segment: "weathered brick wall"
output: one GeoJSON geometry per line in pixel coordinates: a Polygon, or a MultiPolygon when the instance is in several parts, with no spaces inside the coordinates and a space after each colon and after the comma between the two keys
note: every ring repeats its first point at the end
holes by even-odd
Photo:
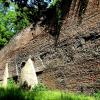
{"type": "Polygon", "coordinates": [[[62,26],[61,33],[59,37],[58,44],[56,48],[54,45],[54,38],[45,31],[44,28],[37,25],[35,29],[31,31],[31,26],[24,30],[12,39],[9,44],[0,51],[0,69],[2,69],[2,73],[6,62],[10,63],[9,64],[9,71],[11,76],[15,74],[15,66],[21,67],[22,62],[28,61],[27,60],[30,54],[31,55],[33,59],[34,57],[36,67],[36,71],[41,70],[41,68],[43,72],[39,73],[38,76],[39,80],[45,84],[49,87],[53,89],[63,89],[65,90],[76,91],[93,92],[100,88],[100,4],[97,5],[97,0],[89,0],[88,6],[85,14],[83,17],[82,22],[80,25],[78,22],[77,16],[75,16],[75,9],[71,9],[70,14],[69,12],[69,17],[65,17],[65,19],[62,26]],[[44,69],[42,65],[41,60],[45,67],[44,69]]]}

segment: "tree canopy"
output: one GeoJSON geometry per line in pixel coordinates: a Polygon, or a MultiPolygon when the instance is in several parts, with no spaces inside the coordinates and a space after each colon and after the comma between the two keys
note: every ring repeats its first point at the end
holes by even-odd
{"type": "Polygon", "coordinates": [[[49,5],[51,1],[52,0],[0,0],[0,48],[1,48],[8,43],[10,39],[14,34],[18,32],[22,29],[28,26],[30,22],[31,23],[36,23],[39,19],[40,15],[41,17],[40,9],[42,10],[47,8],[49,5]]]}
{"type": "Polygon", "coordinates": [[[26,27],[29,23],[28,19],[23,15],[21,17],[21,12],[16,12],[16,10],[18,7],[18,6],[12,3],[8,4],[4,2],[0,1],[0,48],[1,48],[8,43],[8,42],[13,35],[18,32],[22,29],[26,27]],[[20,19],[18,19],[18,14],[20,17],[20,19]],[[22,17],[24,18],[21,18],[22,17]]]}
{"type": "MultiPolygon", "coordinates": [[[[33,23],[33,25],[37,25],[36,24],[40,19],[42,16],[43,18],[42,24],[44,24],[48,27],[50,34],[54,36],[57,41],[58,36],[59,38],[60,30],[61,26],[63,17],[64,16],[69,13],[72,2],[74,2],[75,5],[77,1],[78,0],[0,0],[0,48],[1,48],[8,43],[10,39],[13,35],[29,25],[31,23],[33,23]],[[53,24],[51,23],[53,20],[53,24]]],[[[81,17],[83,13],[84,14],[87,7],[88,1],[89,0],[79,0],[79,2],[77,10],[78,16],[81,17]]]]}

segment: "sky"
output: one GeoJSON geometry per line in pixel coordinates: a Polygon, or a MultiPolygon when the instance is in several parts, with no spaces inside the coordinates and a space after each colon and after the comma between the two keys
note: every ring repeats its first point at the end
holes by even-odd
{"type": "MultiPolygon", "coordinates": [[[[36,6],[34,3],[35,0],[28,0],[27,4],[31,7],[33,6],[33,3],[35,8],[36,6]]],[[[48,7],[47,5],[48,8],[53,0],[42,0],[46,3],[47,3],[48,7]]]]}

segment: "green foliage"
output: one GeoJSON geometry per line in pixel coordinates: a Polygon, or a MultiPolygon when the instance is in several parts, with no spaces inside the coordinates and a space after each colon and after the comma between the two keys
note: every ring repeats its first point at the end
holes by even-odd
{"type": "Polygon", "coordinates": [[[6,38],[1,38],[0,36],[0,48],[2,48],[8,41],[7,42],[6,38]]]}
{"type": "Polygon", "coordinates": [[[8,79],[8,84],[7,84],[9,88],[13,88],[18,86],[16,85],[14,80],[12,79],[8,79]]]}
{"type": "Polygon", "coordinates": [[[8,43],[11,38],[14,34],[18,32],[22,29],[29,25],[29,22],[26,16],[23,15],[22,19],[19,19],[18,21],[17,16],[20,15],[21,17],[21,12],[18,12],[16,11],[17,5],[16,5],[13,3],[9,3],[9,6],[5,7],[5,2],[0,1],[0,48],[1,48],[8,43]]]}
{"type": "Polygon", "coordinates": [[[61,3],[62,0],[52,0],[52,2],[49,7],[52,7],[60,3],[61,3]]]}
{"type": "Polygon", "coordinates": [[[47,87],[42,84],[39,84],[35,86],[32,90],[32,91],[36,93],[40,91],[47,91],[49,89],[47,87]]]}
{"type": "MultiPolygon", "coordinates": [[[[14,11],[10,11],[10,10],[6,9],[2,6],[2,9],[0,9],[0,45],[1,47],[7,43],[14,34],[15,32],[14,32],[14,26],[16,26],[14,25],[14,20],[16,20],[16,15],[14,11]]],[[[2,4],[1,4],[2,5],[2,4]]]]}
{"type": "MultiPolygon", "coordinates": [[[[50,32],[51,35],[56,37],[55,38],[56,42],[55,42],[56,44],[60,33],[60,28],[61,30],[62,23],[64,16],[69,14],[70,8],[73,1],[76,5],[77,0],[53,0],[49,7],[50,8],[46,8],[46,5],[40,5],[44,2],[41,0],[36,0],[35,2],[39,1],[38,2],[37,4],[38,8],[36,9],[37,8],[27,6],[27,0],[23,0],[23,3],[22,0],[14,0],[14,2],[9,2],[12,0],[1,0],[0,3],[0,47],[2,47],[6,44],[7,44],[10,39],[14,34],[18,32],[24,28],[30,24],[28,23],[33,23],[33,25],[36,25],[37,22],[41,20],[39,19],[42,17],[44,18],[43,22],[46,21],[45,24],[45,26],[49,27],[48,30],[51,29],[50,32]],[[52,26],[52,20],[54,24],[52,26]],[[40,1],[41,3],[39,3],[40,1]],[[48,26],[47,24],[48,22],[48,26]],[[54,31],[56,32],[53,32],[54,31]]],[[[79,20],[78,22],[80,23],[82,19],[82,17],[86,10],[88,3],[89,0],[79,0],[79,2],[76,12],[77,10],[76,15],[78,14],[79,20]]],[[[44,26],[43,23],[42,25],[44,26]]]]}

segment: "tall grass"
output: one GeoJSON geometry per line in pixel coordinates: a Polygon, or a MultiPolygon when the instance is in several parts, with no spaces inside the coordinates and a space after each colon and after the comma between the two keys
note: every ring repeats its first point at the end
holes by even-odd
{"type": "Polygon", "coordinates": [[[27,90],[23,89],[17,85],[10,85],[13,83],[10,83],[7,88],[0,87],[0,100],[100,100],[100,92],[93,94],[95,95],[89,96],[82,94],[68,93],[69,92],[54,91],[48,90],[47,88],[40,84],[33,89],[31,90],[27,90]]]}
{"type": "Polygon", "coordinates": [[[90,96],[83,95],[81,94],[67,93],[62,92],[58,91],[40,91],[34,98],[36,99],[34,100],[96,100],[94,97],[90,96]],[[42,99],[40,99],[40,98],[41,98],[42,99]]]}

